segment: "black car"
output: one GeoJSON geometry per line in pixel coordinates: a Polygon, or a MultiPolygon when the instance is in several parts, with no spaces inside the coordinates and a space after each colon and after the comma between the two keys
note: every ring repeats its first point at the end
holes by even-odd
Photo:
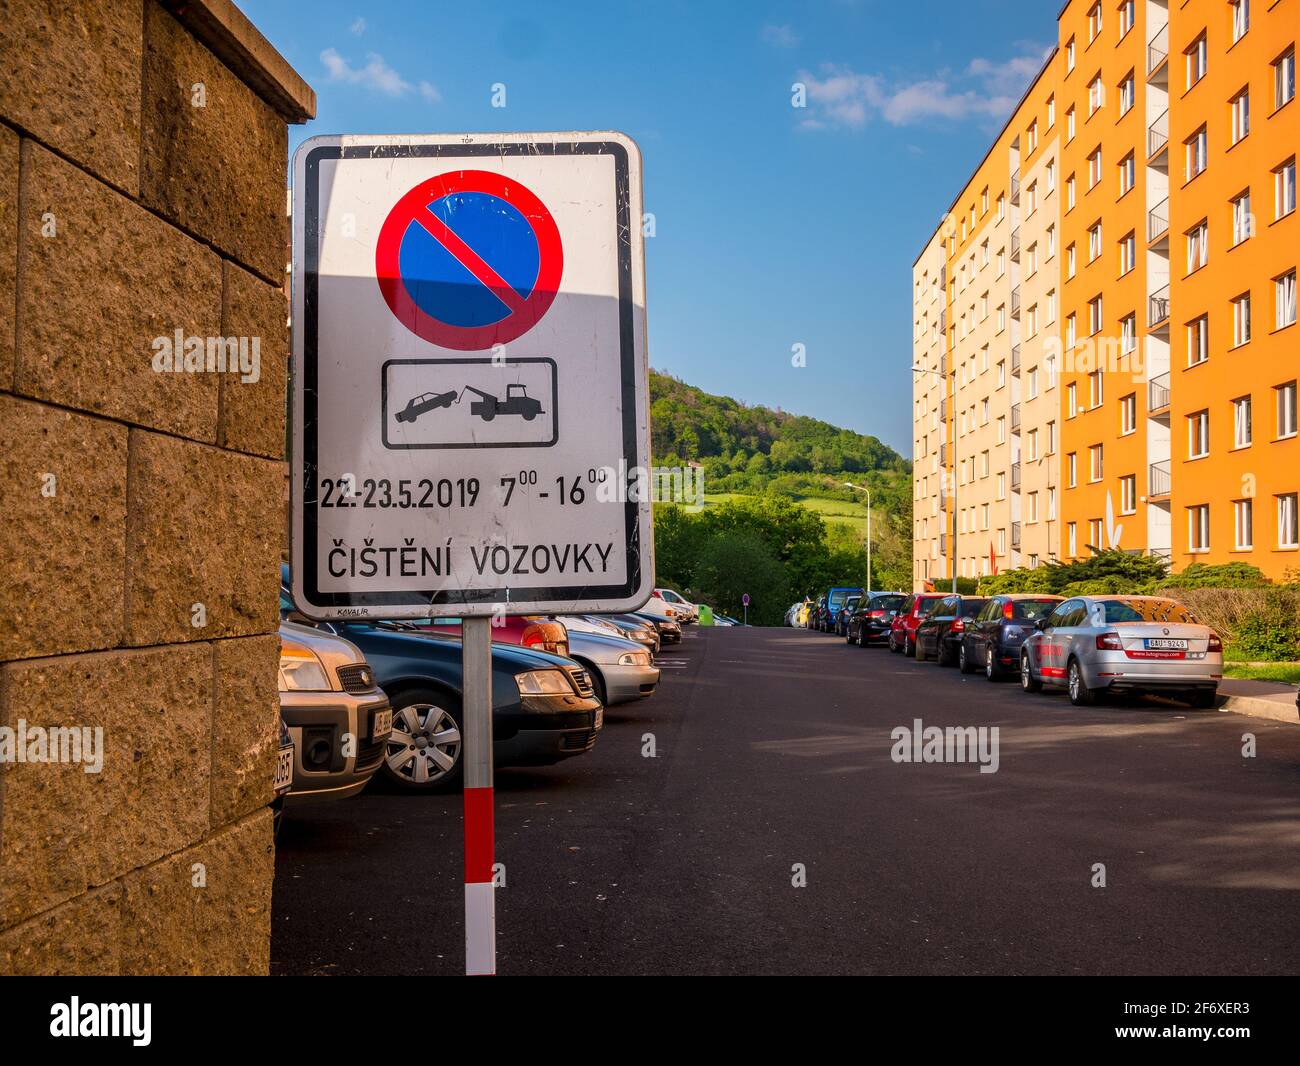
{"type": "Polygon", "coordinates": [[[959,650],[966,625],[980,613],[987,602],[987,598],[957,594],[944,597],[922,620],[917,628],[915,640],[916,650],[915,658],[922,662],[932,655],[940,666],[950,665],[957,661],[959,650]]]}
{"type": "Polygon", "coordinates": [[[871,593],[868,598],[857,603],[846,624],[845,633],[847,643],[865,647],[872,643],[884,643],[889,636],[890,624],[895,613],[902,608],[907,596],[902,593],[871,593]]]}
{"type": "Polygon", "coordinates": [[[846,635],[849,621],[860,602],[862,597],[858,594],[850,594],[833,614],[832,621],[832,628],[835,635],[842,636],[846,635]]]}
{"type": "Polygon", "coordinates": [[[678,644],[682,642],[682,629],[680,624],[675,621],[646,613],[634,612],[629,616],[653,625],[659,636],[661,645],[678,644]]]}
{"type": "Polygon", "coordinates": [[[964,674],[982,669],[989,681],[996,681],[1006,674],[1018,674],[1021,643],[1034,631],[1035,623],[1049,614],[1061,600],[1059,596],[1031,594],[1005,594],[991,597],[977,616],[964,625],[958,656],[959,667],[964,674]]]}
{"type": "MultiPolygon", "coordinates": [[[[462,777],[462,648],[460,639],[422,632],[400,622],[367,621],[315,623],[320,629],[342,636],[360,648],[392,705],[393,724],[380,773],[389,781],[413,790],[438,790],[458,788],[462,777]]],[[[498,766],[548,765],[590,750],[603,726],[603,711],[587,672],[570,659],[513,645],[492,643],[493,761],[498,766]]],[[[294,611],[288,589],[281,587],[281,615],[294,611]]]]}

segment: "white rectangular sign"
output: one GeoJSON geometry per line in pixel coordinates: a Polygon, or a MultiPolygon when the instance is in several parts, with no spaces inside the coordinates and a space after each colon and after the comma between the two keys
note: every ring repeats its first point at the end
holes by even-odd
{"type": "Polygon", "coordinates": [[[653,583],[641,163],[637,145],[621,133],[586,133],[315,137],[303,143],[293,158],[292,569],[295,604],[308,617],[402,617],[633,610],[647,601],[653,583]]]}

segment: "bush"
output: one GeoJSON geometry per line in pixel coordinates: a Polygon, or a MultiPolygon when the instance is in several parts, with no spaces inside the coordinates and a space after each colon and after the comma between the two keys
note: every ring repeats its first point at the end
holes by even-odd
{"type": "Polygon", "coordinates": [[[1268,580],[1258,568],[1250,564],[1237,562],[1228,564],[1208,565],[1196,563],[1190,565],[1169,580],[1175,580],[1180,588],[1263,588],[1269,584],[1268,580]]]}
{"type": "Polygon", "coordinates": [[[1270,589],[1264,593],[1263,609],[1246,616],[1239,624],[1233,638],[1233,647],[1238,656],[1249,660],[1268,661],[1291,661],[1300,656],[1300,598],[1288,590],[1270,589]]]}

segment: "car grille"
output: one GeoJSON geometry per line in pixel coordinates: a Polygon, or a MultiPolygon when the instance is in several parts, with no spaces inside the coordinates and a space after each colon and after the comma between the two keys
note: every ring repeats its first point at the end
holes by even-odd
{"type": "Polygon", "coordinates": [[[599,731],[593,729],[585,732],[566,735],[561,741],[561,749],[567,751],[586,751],[594,745],[599,731]]]}
{"type": "Polygon", "coordinates": [[[358,747],[354,767],[356,771],[368,769],[380,762],[384,755],[388,740],[386,736],[383,741],[367,743],[358,747]]]}
{"type": "Polygon", "coordinates": [[[365,663],[345,666],[338,668],[337,673],[339,683],[345,693],[362,694],[372,691],[375,686],[374,675],[369,665],[365,663]]]}
{"type": "Polygon", "coordinates": [[[593,684],[586,670],[576,666],[568,666],[564,668],[569,675],[579,695],[583,698],[592,698],[594,694],[593,684]]]}

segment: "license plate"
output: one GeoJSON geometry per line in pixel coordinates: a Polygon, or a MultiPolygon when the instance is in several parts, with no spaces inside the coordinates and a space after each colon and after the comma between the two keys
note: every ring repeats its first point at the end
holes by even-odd
{"type": "Polygon", "coordinates": [[[596,709],[594,721],[594,728],[597,730],[601,730],[603,726],[603,718],[604,708],[603,705],[596,709]]]}
{"type": "Polygon", "coordinates": [[[375,713],[372,724],[371,740],[377,740],[391,733],[392,729],[392,709],[387,709],[375,713]]]}
{"type": "Polygon", "coordinates": [[[1147,649],[1158,650],[1186,650],[1189,642],[1185,639],[1173,638],[1145,638],[1144,645],[1147,649]]]}
{"type": "Polygon", "coordinates": [[[294,747],[290,745],[279,750],[275,774],[273,780],[273,791],[278,792],[290,786],[292,779],[294,760],[294,747]]]}

